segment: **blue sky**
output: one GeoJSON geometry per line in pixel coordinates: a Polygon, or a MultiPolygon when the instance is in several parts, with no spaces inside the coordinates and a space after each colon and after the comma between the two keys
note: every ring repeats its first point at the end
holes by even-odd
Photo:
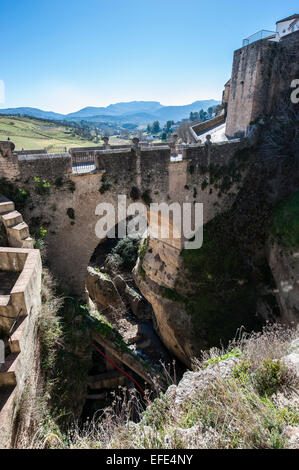
{"type": "Polygon", "coordinates": [[[243,38],[261,29],[274,30],[276,21],[297,12],[297,0],[252,0],[248,1],[216,0],[59,0],[0,0],[1,40],[0,80],[4,80],[6,91],[6,101],[0,107],[32,106],[64,113],[75,111],[85,106],[103,106],[120,101],[143,100],[156,100],[166,105],[190,103],[198,99],[220,98],[224,84],[230,77],[234,49],[241,47],[243,38]]]}

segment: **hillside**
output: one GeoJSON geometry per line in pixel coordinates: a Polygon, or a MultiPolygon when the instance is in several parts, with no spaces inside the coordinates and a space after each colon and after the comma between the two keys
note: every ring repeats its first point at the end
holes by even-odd
{"type": "Polygon", "coordinates": [[[94,142],[80,138],[79,136],[73,136],[72,128],[58,123],[56,124],[48,121],[30,118],[29,117],[7,116],[0,116],[0,140],[6,140],[9,138],[13,141],[16,146],[16,150],[27,149],[33,149],[31,150],[47,148],[47,150],[52,152],[59,151],[64,151],[66,147],[67,149],[78,146],[95,145],[94,142]]]}

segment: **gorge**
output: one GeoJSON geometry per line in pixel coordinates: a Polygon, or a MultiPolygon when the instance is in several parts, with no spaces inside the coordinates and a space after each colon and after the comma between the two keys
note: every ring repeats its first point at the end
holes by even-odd
{"type": "MultiPolygon", "coordinates": [[[[150,414],[152,405],[141,397],[151,395],[170,412],[170,402],[177,410],[181,405],[180,393],[185,394],[189,382],[196,389],[196,377],[200,384],[204,376],[216,373],[213,367],[222,361],[220,352],[213,363],[213,355],[200,368],[207,372],[190,372],[196,359],[205,361],[204,351],[229,347],[234,338],[260,331],[267,322],[278,323],[294,329],[298,323],[299,307],[299,256],[298,213],[299,203],[298,104],[291,102],[291,84],[297,73],[299,32],[295,31],[277,43],[266,39],[250,44],[235,52],[229,92],[224,93],[220,126],[225,119],[227,141],[214,143],[209,136],[201,143],[201,126],[190,126],[199,139],[193,144],[181,143],[175,137],[165,145],[144,143],[135,138],[131,145],[111,146],[107,137],[101,147],[72,148],[66,153],[50,154],[44,151],[16,151],[12,141],[0,142],[0,281],[6,289],[0,290],[0,315],[1,337],[9,354],[0,372],[1,399],[0,422],[2,447],[21,446],[20,436],[36,426],[33,403],[40,399],[41,382],[50,398],[45,406],[67,416],[62,428],[73,420],[84,419],[114,401],[109,395],[110,390],[126,385],[129,395],[141,394],[140,406],[150,414]],[[204,245],[198,250],[185,250],[183,238],[159,238],[145,232],[140,239],[118,238],[119,226],[111,225],[108,229],[116,229],[116,239],[98,238],[95,229],[99,219],[96,209],[101,202],[117,207],[119,195],[125,195],[128,203],[141,202],[149,212],[150,203],[204,204],[204,245]],[[159,395],[166,391],[167,407],[159,395]]],[[[229,375],[246,349],[229,349],[228,366],[220,364],[221,377],[229,375]]],[[[161,217],[159,222],[172,226],[172,220],[161,217]]],[[[58,430],[53,440],[50,446],[60,439],[58,430]]],[[[130,427],[136,424],[133,411],[130,427]]],[[[290,335],[286,348],[296,335],[290,335]]]]}

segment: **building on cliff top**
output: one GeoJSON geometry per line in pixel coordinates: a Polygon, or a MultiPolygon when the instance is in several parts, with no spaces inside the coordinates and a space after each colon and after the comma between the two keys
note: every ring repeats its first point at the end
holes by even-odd
{"type": "Polygon", "coordinates": [[[279,42],[281,38],[298,30],[299,30],[299,14],[295,14],[280,20],[276,22],[276,31],[261,30],[255,33],[247,38],[243,40],[243,47],[260,40],[265,39],[276,42],[279,42]]]}
{"type": "MultiPolygon", "coordinates": [[[[209,121],[192,123],[189,129],[191,137],[195,143],[204,143],[207,136],[211,137],[212,142],[218,142],[233,138],[247,137],[251,131],[251,125],[268,114],[273,98],[270,90],[276,85],[272,82],[273,62],[274,56],[280,53],[280,44],[286,50],[297,47],[297,37],[299,29],[299,13],[277,21],[275,31],[262,30],[243,40],[243,47],[234,52],[234,58],[231,79],[225,84],[224,88],[221,113],[209,121]]],[[[295,76],[295,71],[289,78],[289,84],[295,76]]]]}

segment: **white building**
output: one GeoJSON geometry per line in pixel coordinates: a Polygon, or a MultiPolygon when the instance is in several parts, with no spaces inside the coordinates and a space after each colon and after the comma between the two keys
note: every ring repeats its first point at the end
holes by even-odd
{"type": "Polygon", "coordinates": [[[299,14],[295,14],[293,15],[278,21],[276,24],[276,31],[262,30],[254,34],[243,40],[243,46],[246,46],[252,43],[263,39],[267,39],[275,42],[279,42],[281,38],[298,30],[299,30],[299,14]]]}
{"type": "Polygon", "coordinates": [[[291,16],[281,20],[276,23],[276,41],[279,41],[282,37],[292,33],[298,30],[299,30],[299,14],[295,14],[291,16]]]}

